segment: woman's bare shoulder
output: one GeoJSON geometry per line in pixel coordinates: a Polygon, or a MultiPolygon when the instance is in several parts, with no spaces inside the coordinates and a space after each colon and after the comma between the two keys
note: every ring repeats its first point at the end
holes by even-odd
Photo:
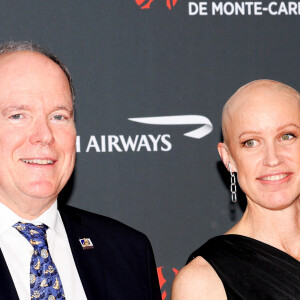
{"type": "Polygon", "coordinates": [[[217,300],[227,299],[223,284],[215,271],[209,263],[202,257],[198,257],[193,260],[180,271],[176,276],[173,284],[172,291],[172,300],[184,300],[219,299],[217,300]]]}

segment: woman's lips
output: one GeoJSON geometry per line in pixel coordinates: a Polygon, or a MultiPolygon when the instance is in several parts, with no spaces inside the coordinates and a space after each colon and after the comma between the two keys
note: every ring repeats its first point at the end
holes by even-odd
{"type": "Polygon", "coordinates": [[[267,174],[257,178],[261,183],[270,184],[280,184],[286,182],[290,180],[291,176],[294,173],[289,172],[285,172],[283,173],[271,174],[267,174]]]}

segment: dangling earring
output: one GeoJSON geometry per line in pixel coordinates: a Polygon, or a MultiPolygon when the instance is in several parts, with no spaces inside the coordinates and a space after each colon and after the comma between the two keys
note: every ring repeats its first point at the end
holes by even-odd
{"type": "Polygon", "coordinates": [[[231,199],[233,203],[237,202],[237,192],[236,181],[235,174],[231,171],[231,167],[229,162],[228,165],[228,166],[231,177],[231,183],[230,187],[231,195],[231,199]]]}

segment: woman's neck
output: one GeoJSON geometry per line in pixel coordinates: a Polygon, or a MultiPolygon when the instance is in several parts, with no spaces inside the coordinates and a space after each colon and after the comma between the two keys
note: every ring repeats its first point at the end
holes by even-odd
{"type": "Polygon", "coordinates": [[[241,220],[225,234],[238,234],[250,237],[256,239],[273,246],[289,254],[298,260],[300,260],[300,200],[296,200],[291,206],[281,210],[269,210],[249,201],[247,208],[241,220]]]}

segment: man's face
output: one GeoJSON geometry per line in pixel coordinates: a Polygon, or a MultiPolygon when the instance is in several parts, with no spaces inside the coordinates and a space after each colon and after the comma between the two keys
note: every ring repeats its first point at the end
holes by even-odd
{"type": "Polygon", "coordinates": [[[240,185],[250,201],[250,206],[252,201],[263,207],[271,209],[281,209],[287,207],[299,198],[300,192],[300,118],[299,101],[294,94],[283,88],[267,87],[262,86],[241,95],[231,109],[228,130],[229,147],[237,174],[240,185]]]}
{"type": "Polygon", "coordinates": [[[75,147],[76,133],[73,116],[73,106],[69,84],[65,75],[59,66],[45,56],[33,52],[23,51],[0,57],[0,201],[8,206],[16,206],[27,201],[39,201],[46,198],[48,202],[53,201],[69,179],[74,167],[75,157],[75,147]]]}

